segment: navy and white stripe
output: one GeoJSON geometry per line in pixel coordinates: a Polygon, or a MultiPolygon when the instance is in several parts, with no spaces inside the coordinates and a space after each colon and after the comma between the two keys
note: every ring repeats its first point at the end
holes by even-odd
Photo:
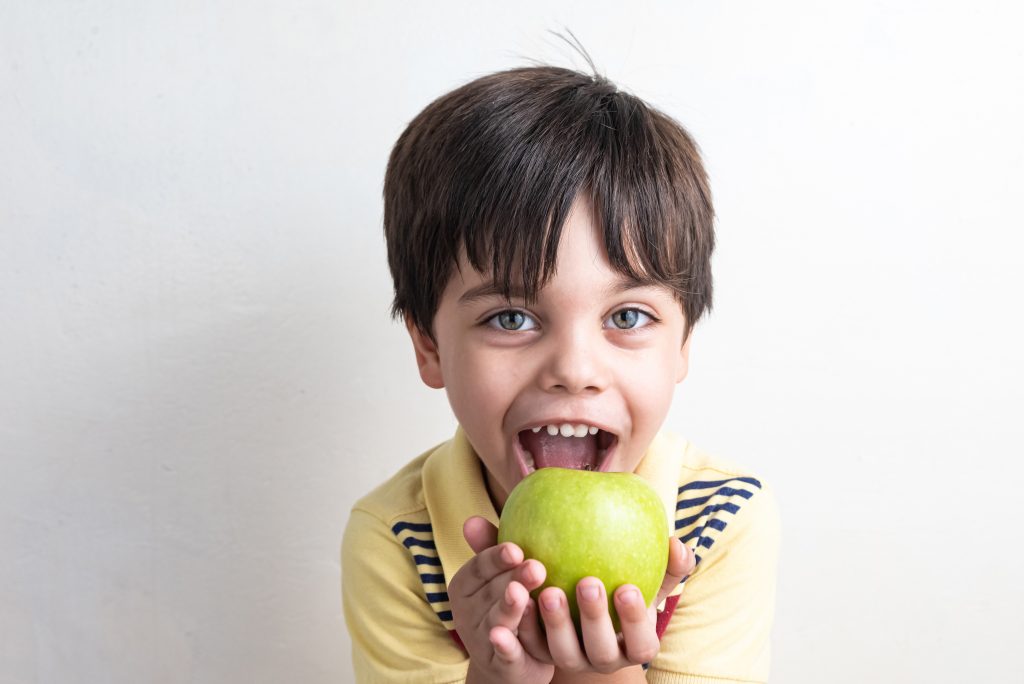
{"type": "Polygon", "coordinates": [[[711,549],[718,535],[725,530],[731,520],[762,486],[757,479],[750,477],[736,477],[727,479],[710,481],[693,481],[679,487],[677,496],[675,530],[678,537],[694,551],[697,564],[701,562],[701,549],[711,549]]]}
{"type": "Polygon", "coordinates": [[[431,523],[421,523],[401,521],[391,527],[396,537],[410,553],[417,568],[426,599],[447,630],[453,630],[454,626],[445,579],[434,540],[431,523]]]}

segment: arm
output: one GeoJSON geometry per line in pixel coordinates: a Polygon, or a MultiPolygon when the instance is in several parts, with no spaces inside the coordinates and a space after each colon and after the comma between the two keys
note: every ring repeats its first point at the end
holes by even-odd
{"type": "Polygon", "coordinates": [[[635,666],[620,670],[612,674],[607,675],[595,673],[576,674],[557,672],[551,684],[642,684],[646,682],[645,674],[641,666],[635,666]]]}
{"type": "Polygon", "coordinates": [[[733,517],[722,518],[728,523],[716,536],[713,547],[701,549],[702,559],[696,570],[687,580],[679,602],[662,638],[662,648],[647,674],[648,682],[684,684],[715,678],[724,682],[765,682],[768,677],[771,629],[774,612],[774,602],[779,546],[779,516],[776,502],[771,489],[762,488],[751,497],[733,517]]]}
{"type": "Polygon", "coordinates": [[[466,678],[466,657],[447,632],[425,596],[418,572],[409,553],[400,543],[385,522],[360,509],[354,509],[348,521],[342,546],[342,597],[346,623],[352,642],[352,658],[357,682],[401,681],[406,682],[457,682],[466,678]]]}

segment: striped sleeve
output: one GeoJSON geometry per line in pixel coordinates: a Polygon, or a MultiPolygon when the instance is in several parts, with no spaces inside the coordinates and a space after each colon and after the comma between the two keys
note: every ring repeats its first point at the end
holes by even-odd
{"type": "Polygon", "coordinates": [[[679,487],[676,508],[675,532],[694,552],[698,566],[706,552],[711,549],[720,533],[724,532],[741,508],[763,488],[760,481],[749,476],[723,479],[694,481],[679,487]]]}
{"type": "Polygon", "coordinates": [[[434,541],[432,525],[428,522],[411,522],[407,520],[400,520],[392,525],[391,531],[411,555],[419,576],[423,594],[440,623],[447,632],[454,631],[454,625],[445,578],[434,541]]]}
{"type": "Polygon", "coordinates": [[[356,508],[351,513],[342,543],[342,596],[346,622],[352,643],[353,664],[357,682],[406,682],[443,683],[464,681],[466,675],[467,657],[452,639],[444,625],[445,617],[450,621],[450,610],[440,565],[427,522],[414,516],[398,521],[383,521],[366,511],[356,508]]]}
{"type": "Polygon", "coordinates": [[[680,600],[663,635],[661,648],[648,673],[648,682],[691,684],[709,682],[766,682],[768,677],[771,627],[773,621],[779,538],[778,510],[771,490],[755,478],[718,476],[689,482],[679,488],[675,524],[676,533],[695,553],[698,567],[684,583],[680,600]]]}

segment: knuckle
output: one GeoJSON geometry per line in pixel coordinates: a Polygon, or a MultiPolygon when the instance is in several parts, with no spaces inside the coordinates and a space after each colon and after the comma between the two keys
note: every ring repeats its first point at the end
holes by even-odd
{"type": "Polygon", "coordinates": [[[619,663],[618,654],[607,653],[601,652],[590,658],[591,665],[601,673],[606,674],[613,672],[619,669],[619,663]]]}
{"type": "Polygon", "coordinates": [[[492,596],[488,601],[497,608],[498,614],[505,616],[516,616],[520,615],[524,608],[521,594],[514,589],[508,582],[502,582],[499,586],[495,586],[492,591],[492,596]]]}
{"type": "Polygon", "coordinates": [[[532,560],[525,560],[516,571],[516,579],[525,585],[529,585],[533,579],[535,579],[537,572],[536,566],[537,562],[532,560]]]}
{"type": "Polygon", "coordinates": [[[485,564],[483,560],[480,556],[476,556],[466,565],[473,579],[480,581],[485,581],[487,577],[485,570],[485,564]]]}
{"type": "Polygon", "coordinates": [[[642,664],[651,662],[657,654],[657,649],[649,645],[646,645],[629,651],[628,658],[632,664],[642,664]]]}
{"type": "Polygon", "coordinates": [[[561,669],[576,674],[584,673],[587,669],[585,661],[579,659],[571,658],[561,664],[556,664],[561,669]]]}

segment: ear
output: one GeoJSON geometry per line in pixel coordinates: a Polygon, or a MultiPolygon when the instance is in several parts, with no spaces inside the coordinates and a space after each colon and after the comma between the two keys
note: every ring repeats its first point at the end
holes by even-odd
{"type": "Polygon", "coordinates": [[[687,336],[686,340],[681,349],[677,360],[675,377],[677,384],[682,382],[686,377],[688,373],[690,345],[693,337],[692,329],[687,336]]]}
{"type": "Polygon", "coordinates": [[[440,361],[436,343],[427,335],[419,329],[411,319],[407,318],[405,323],[414,347],[417,364],[422,381],[428,386],[435,389],[443,388],[444,384],[440,361]]]}

